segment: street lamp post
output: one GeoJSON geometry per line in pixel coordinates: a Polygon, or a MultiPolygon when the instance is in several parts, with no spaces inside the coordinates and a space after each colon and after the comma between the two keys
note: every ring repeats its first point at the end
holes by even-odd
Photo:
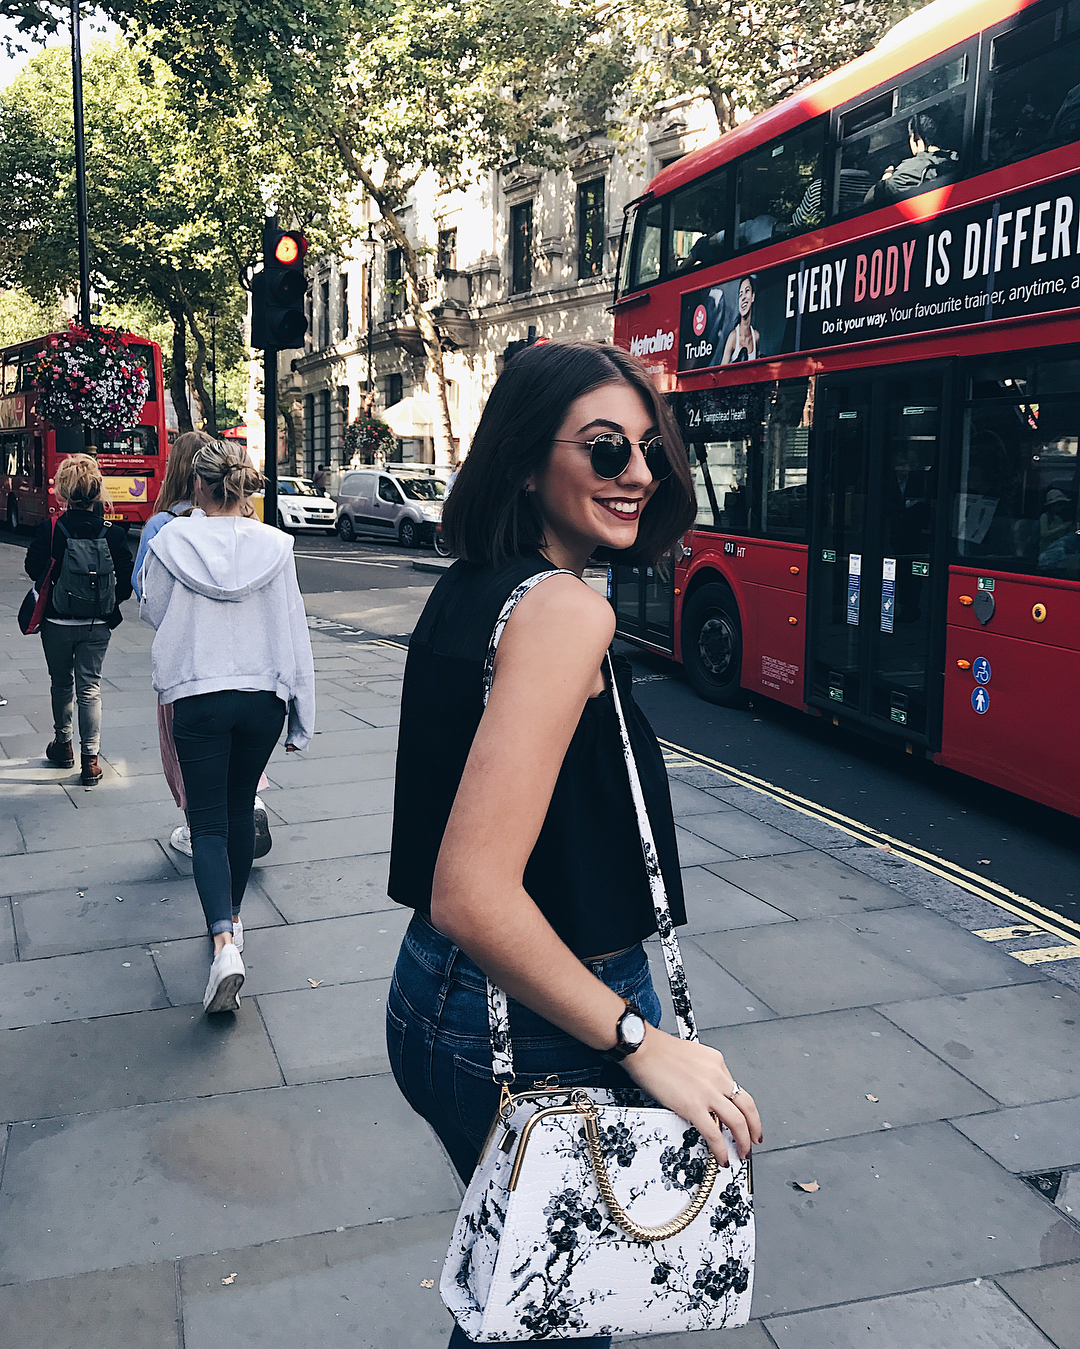
{"type": "Polygon", "coordinates": [[[367,311],[366,318],[367,340],[366,392],[367,412],[369,417],[373,416],[374,410],[373,349],[373,294],[374,264],[376,244],[373,234],[373,222],[369,221],[367,228],[368,257],[367,262],[367,311]]]}
{"type": "Polygon", "coordinates": [[[215,305],[211,305],[209,310],[208,319],[211,331],[211,364],[213,419],[215,434],[218,429],[217,369],[216,356],[216,326],[217,318],[215,305]]]}
{"type": "MultiPolygon", "coordinates": [[[[80,298],[79,311],[81,325],[87,333],[91,332],[92,316],[91,312],[89,250],[82,73],[80,26],[80,0],[71,0],[71,29],[72,81],[76,190],[80,298]]],[[[87,449],[92,451],[94,432],[89,426],[84,426],[84,438],[87,449]]]]}

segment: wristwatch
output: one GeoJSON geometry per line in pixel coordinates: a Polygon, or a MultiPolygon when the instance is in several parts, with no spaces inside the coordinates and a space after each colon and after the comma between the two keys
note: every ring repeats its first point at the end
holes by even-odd
{"type": "Polygon", "coordinates": [[[611,1050],[602,1052],[602,1057],[613,1062],[620,1062],[636,1051],[644,1041],[646,1030],[646,1022],[638,1008],[626,999],[626,1009],[616,1023],[617,1043],[611,1050]]]}

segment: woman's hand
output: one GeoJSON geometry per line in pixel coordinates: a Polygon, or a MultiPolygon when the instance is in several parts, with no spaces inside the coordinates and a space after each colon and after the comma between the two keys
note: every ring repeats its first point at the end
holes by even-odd
{"type": "Polygon", "coordinates": [[[654,1099],[682,1117],[699,1132],[717,1161],[724,1166],[728,1166],[728,1153],[720,1125],[726,1125],[734,1138],[740,1157],[745,1158],[750,1153],[751,1144],[763,1142],[760,1118],[753,1098],[744,1088],[732,1099],[733,1079],[720,1052],[701,1043],[681,1040],[649,1025],[644,1041],[638,1050],[623,1061],[622,1066],[638,1086],[654,1099]]]}

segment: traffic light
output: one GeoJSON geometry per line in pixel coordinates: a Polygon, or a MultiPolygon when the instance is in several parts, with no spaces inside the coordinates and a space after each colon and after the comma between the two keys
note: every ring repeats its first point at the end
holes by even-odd
{"type": "Polygon", "coordinates": [[[518,355],[529,346],[547,344],[550,339],[542,336],[537,336],[535,325],[529,325],[527,338],[523,339],[511,340],[502,352],[504,368],[518,355]]]}
{"type": "Polygon", "coordinates": [[[252,321],[251,344],[253,348],[276,349],[294,348],[301,345],[308,327],[305,305],[307,283],[304,273],[304,261],[308,246],[302,232],[280,230],[275,221],[267,220],[263,232],[263,270],[252,277],[252,321]]]}

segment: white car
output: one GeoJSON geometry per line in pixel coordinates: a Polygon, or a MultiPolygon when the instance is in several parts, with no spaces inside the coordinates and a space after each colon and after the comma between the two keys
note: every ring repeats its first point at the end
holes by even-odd
{"type": "Polygon", "coordinates": [[[311,481],[301,477],[280,477],[278,483],[278,526],[287,531],[306,529],[334,533],[336,525],[336,506],[333,500],[319,493],[311,481]]]}

